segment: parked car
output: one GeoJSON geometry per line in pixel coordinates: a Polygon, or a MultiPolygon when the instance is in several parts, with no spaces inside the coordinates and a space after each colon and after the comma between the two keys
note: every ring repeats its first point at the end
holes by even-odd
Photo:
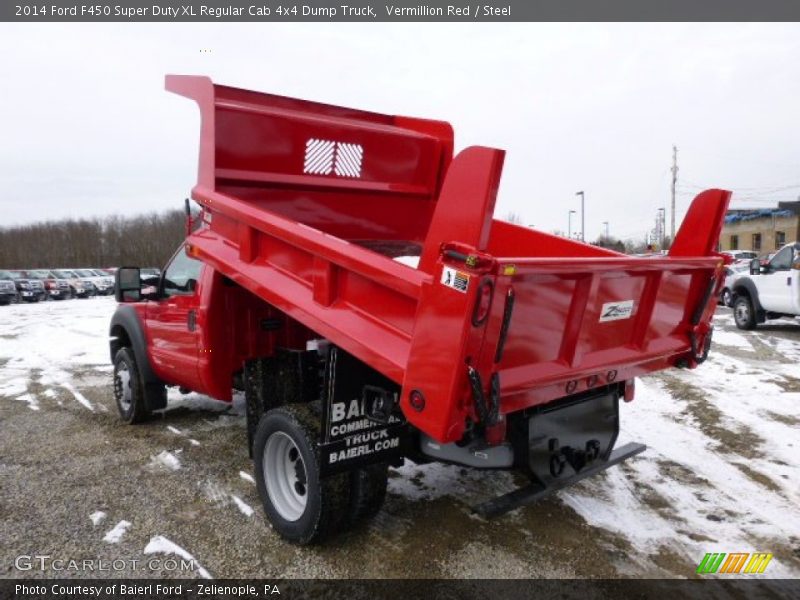
{"type": "Polygon", "coordinates": [[[0,270],[0,305],[6,305],[18,302],[19,300],[19,296],[14,279],[9,271],[4,270],[0,270]]]}
{"type": "Polygon", "coordinates": [[[18,270],[8,271],[14,281],[20,298],[25,301],[30,302],[38,302],[47,298],[47,293],[45,289],[43,281],[39,279],[27,277],[24,271],[18,270]]]}
{"type": "Polygon", "coordinates": [[[95,271],[91,269],[72,269],[82,280],[91,282],[94,286],[98,295],[109,295],[113,293],[114,287],[113,277],[107,274],[99,274],[95,271]]]}
{"type": "Polygon", "coordinates": [[[55,269],[51,272],[58,278],[67,280],[69,283],[73,297],[82,298],[86,298],[95,295],[95,290],[94,285],[90,282],[86,282],[75,273],[73,271],[66,269],[55,269]]]}
{"type": "Polygon", "coordinates": [[[800,316],[800,243],[794,242],[782,247],[765,266],[758,258],[751,259],[749,272],[738,277],[733,286],[734,296],[734,319],[738,328],[745,330],[752,330],[759,324],[768,320],[786,317],[794,318],[800,316]]]}
{"type": "Polygon", "coordinates": [[[750,261],[739,261],[730,265],[725,268],[725,278],[722,289],[720,293],[719,302],[725,306],[729,307],[733,307],[733,290],[735,282],[743,273],[748,273],[750,268],[750,261]]]}
{"type": "Polygon", "coordinates": [[[721,251],[721,254],[726,254],[732,256],[736,260],[750,260],[754,258],[758,258],[758,253],[753,251],[741,250],[730,250],[726,251],[721,251]]]}
{"type": "Polygon", "coordinates": [[[45,290],[47,294],[47,299],[67,299],[71,298],[71,289],[67,280],[58,278],[50,271],[46,269],[35,269],[23,271],[26,276],[32,279],[36,279],[43,282],[45,290]]]}

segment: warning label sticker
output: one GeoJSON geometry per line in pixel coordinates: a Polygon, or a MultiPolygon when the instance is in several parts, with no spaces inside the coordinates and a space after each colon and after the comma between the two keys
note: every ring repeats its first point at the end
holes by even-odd
{"type": "Polygon", "coordinates": [[[442,272],[441,283],[446,286],[454,289],[463,293],[467,292],[469,286],[470,274],[445,266],[442,272]]]}

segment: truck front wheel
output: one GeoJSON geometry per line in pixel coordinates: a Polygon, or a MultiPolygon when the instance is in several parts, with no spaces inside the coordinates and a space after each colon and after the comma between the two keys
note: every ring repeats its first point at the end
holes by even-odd
{"type": "Polygon", "coordinates": [[[133,424],[141,422],[147,419],[149,415],[144,394],[144,388],[133,352],[130,348],[123,347],[115,354],[114,365],[113,388],[115,398],[121,419],[128,424],[133,424]]]}
{"type": "Polygon", "coordinates": [[[291,404],[270,410],[260,419],[254,440],[253,452],[257,485],[267,517],[276,531],[287,540],[299,544],[307,544],[319,541],[336,532],[347,519],[350,494],[349,473],[341,473],[321,478],[317,443],[320,438],[320,423],[318,417],[307,404],[291,404]]]}
{"type": "Polygon", "coordinates": [[[738,328],[744,330],[750,330],[755,329],[757,323],[756,319],[755,310],[752,302],[749,296],[743,294],[736,297],[733,308],[735,322],[738,328]]]}

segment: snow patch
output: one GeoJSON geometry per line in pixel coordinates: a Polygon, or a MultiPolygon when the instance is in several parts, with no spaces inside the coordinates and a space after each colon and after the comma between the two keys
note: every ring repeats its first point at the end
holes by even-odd
{"type": "Polygon", "coordinates": [[[15,400],[26,402],[31,410],[39,411],[40,409],[37,398],[33,395],[29,393],[26,393],[16,397],[15,400]]]}
{"type": "Polygon", "coordinates": [[[175,455],[168,451],[162,451],[160,454],[151,456],[151,460],[149,464],[150,467],[159,468],[163,467],[173,471],[177,471],[182,467],[179,459],[175,455]]]}
{"type": "Polygon", "coordinates": [[[118,543],[131,525],[131,523],[125,520],[120,520],[111,530],[107,532],[102,540],[108,543],[118,543]]]}
{"type": "Polygon", "coordinates": [[[231,494],[231,497],[239,510],[246,516],[249,517],[254,514],[254,509],[240,498],[238,496],[231,494]]]}
{"type": "Polygon", "coordinates": [[[175,554],[186,560],[191,561],[196,569],[198,574],[205,579],[212,579],[212,576],[197,561],[193,555],[164,536],[158,535],[151,538],[144,550],[144,554],[175,554]]]}
{"type": "Polygon", "coordinates": [[[94,525],[97,526],[106,518],[107,514],[102,511],[96,511],[89,515],[89,517],[94,525]]]}

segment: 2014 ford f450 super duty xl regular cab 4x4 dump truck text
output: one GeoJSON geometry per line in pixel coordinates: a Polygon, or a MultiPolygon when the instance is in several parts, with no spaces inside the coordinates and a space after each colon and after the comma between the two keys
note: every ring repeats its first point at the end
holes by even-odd
{"type": "Polygon", "coordinates": [[[165,385],[178,386],[230,402],[234,386],[245,390],[248,439],[258,487],[268,519],[282,536],[297,543],[311,543],[379,511],[386,491],[388,467],[404,461],[442,461],[479,468],[520,470],[529,476],[531,485],[474,507],[484,517],[500,514],[611,466],[645,449],[634,443],[616,449],[620,400],[633,400],[634,377],[670,367],[694,368],[706,358],[711,343],[711,320],[722,281],[724,259],[715,251],[730,193],[711,189],[696,196],[667,256],[640,259],[492,219],[504,156],[501,150],[472,146],[453,156],[453,129],[444,122],[378,114],[215,85],[205,77],[167,76],[166,89],[196,100],[201,112],[199,179],[191,194],[202,210],[195,220],[188,216],[187,238],[156,282],[142,282],[137,267],[117,271],[118,309],[111,322],[114,392],[123,420],[135,424],[166,405],[165,385]],[[416,268],[392,258],[418,257],[416,268]]]}

